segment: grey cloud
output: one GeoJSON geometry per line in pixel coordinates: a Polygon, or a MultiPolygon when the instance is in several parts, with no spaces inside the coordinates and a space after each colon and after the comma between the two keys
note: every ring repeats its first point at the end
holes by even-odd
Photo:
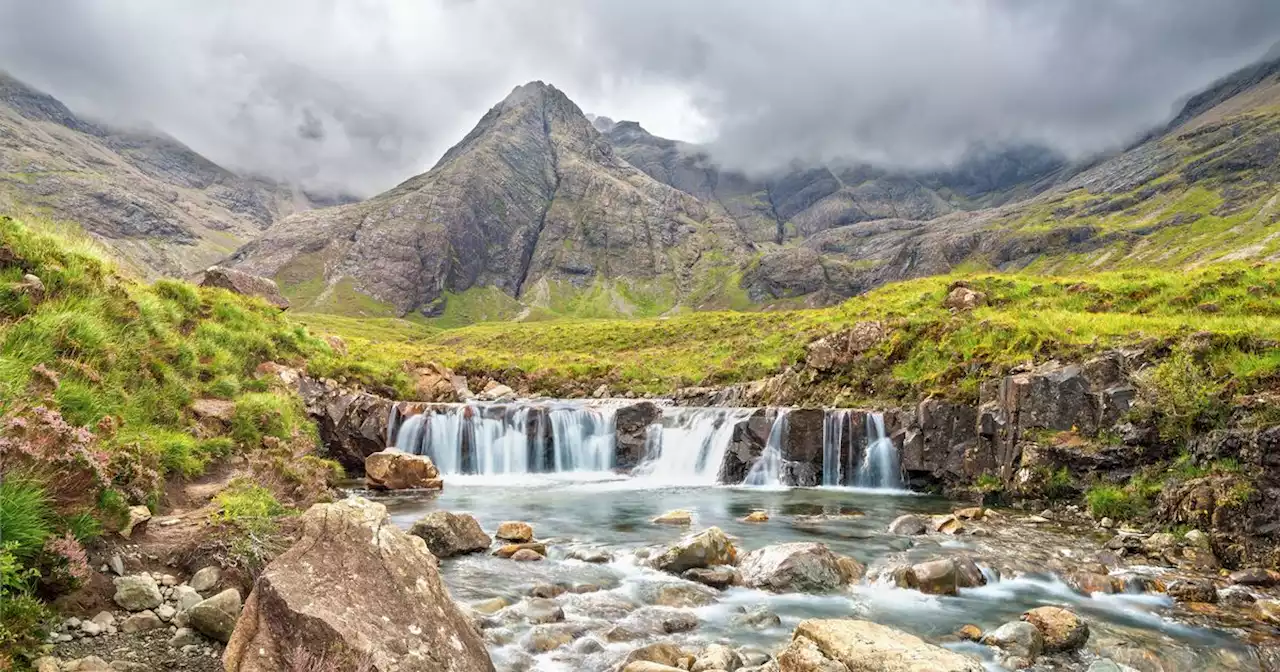
{"type": "Polygon", "coordinates": [[[1012,0],[855,2],[703,0],[504,2],[498,0],[386,1],[369,0],[174,2],[159,0],[0,0],[0,66],[63,99],[74,108],[117,123],[151,123],[222,164],[323,189],[372,194],[425,169],[514,86],[534,78],[554,83],[590,111],[617,116],[615,107],[703,117],[716,136],[711,146],[717,158],[735,167],[765,170],[796,161],[855,160],[910,167],[944,166],[975,145],[1040,142],[1075,157],[1117,146],[1170,116],[1178,100],[1260,55],[1280,37],[1280,3],[1269,0],[1012,0]]]}

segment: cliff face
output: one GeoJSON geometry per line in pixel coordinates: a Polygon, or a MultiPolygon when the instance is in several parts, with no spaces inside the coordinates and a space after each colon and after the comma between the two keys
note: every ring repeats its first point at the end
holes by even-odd
{"type": "Polygon", "coordinates": [[[77,223],[146,275],[185,275],[212,264],[263,231],[278,218],[308,205],[306,199],[279,185],[237,175],[217,165],[173,139],[161,134],[117,129],[80,118],[58,100],[0,72],[0,204],[7,209],[31,209],[49,218],[77,223]]]}
{"type": "Polygon", "coordinates": [[[445,292],[460,292],[479,287],[494,287],[511,296],[535,300],[561,286],[583,288],[598,280],[621,279],[669,288],[677,297],[689,293],[699,272],[712,263],[737,263],[746,252],[730,220],[713,212],[693,196],[657,182],[615,155],[613,147],[563,93],[539,81],[519,87],[488,112],[468,135],[428,171],[367,202],[290,217],[237,253],[232,261],[255,273],[280,277],[287,288],[312,283],[322,295],[346,285],[403,313],[419,309],[428,314],[438,311],[445,292]]]}

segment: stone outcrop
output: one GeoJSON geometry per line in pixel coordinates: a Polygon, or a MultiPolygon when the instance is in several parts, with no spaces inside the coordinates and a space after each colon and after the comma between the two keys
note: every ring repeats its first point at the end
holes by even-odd
{"type": "Polygon", "coordinates": [[[634,404],[628,404],[618,408],[615,414],[615,469],[629,470],[640,464],[645,455],[648,427],[661,419],[661,409],[651,402],[641,402],[634,404]]]}
{"type": "Polygon", "coordinates": [[[215,287],[225,289],[241,295],[258,297],[281,309],[287,309],[290,305],[288,300],[282,295],[277,285],[273,280],[234,269],[220,266],[214,266],[205,270],[199,284],[205,287],[215,287]]]}
{"type": "Polygon", "coordinates": [[[917,637],[895,629],[864,620],[815,620],[802,621],[796,628],[791,642],[778,658],[780,672],[833,672],[840,670],[850,672],[982,672],[984,668],[978,660],[925,642],[917,637]]]}
{"type": "Polygon", "coordinates": [[[821,338],[809,344],[806,349],[805,363],[809,367],[822,372],[831,372],[847,366],[856,358],[877,345],[887,334],[885,326],[879,321],[864,321],[857,323],[852,327],[821,338]]]}
{"type": "Polygon", "coordinates": [[[364,470],[367,486],[372,489],[390,490],[421,489],[440,490],[444,486],[438,471],[429,457],[404,453],[394,449],[388,449],[369,455],[365,460],[364,470]]]}
{"type": "Polygon", "coordinates": [[[321,381],[304,376],[297,378],[296,384],[308,414],[317,424],[321,442],[328,456],[342,464],[349,474],[362,474],[367,456],[384,450],[389,442],[386,434],[387,422],[394,404],[389,400],[373,394],[345,389],[331,381],[321,381]]]}
{"type": "Polygon", "coordinates": [[[302,537],[294,546],[269,564],[252,591],[222,659],[228,672],[263,672],[288,669],[290,658],[300,651],[345,661],[349,665],[365,663],[378,672],[492,672],[494,668],[476,629],[451,599],[437,572],[435,559],[422,540],[397,529],[390,521],[384,506],[356,498],[337,503],[314,505],[304,516],[302,537]]]}
{"type": "Polygon", "coordinates": [[[489,548],[492,540],[484,532],[475,518],[467,514],[457,514],[446,511],[434,511],[424,516],[413,524],[408,533],[424,540],[431,553],[440,559],[463,554],[481,552],[489,548]]]}
{"type": "Polygon", "coordinates": [[[837,557],[825,544],[810,542],[796,542],[769,546],[744,554],[738,564],[742,583],[749,587],[778,592],[797,592],[822,593],[834,590],[847,583],[837,557]]]}

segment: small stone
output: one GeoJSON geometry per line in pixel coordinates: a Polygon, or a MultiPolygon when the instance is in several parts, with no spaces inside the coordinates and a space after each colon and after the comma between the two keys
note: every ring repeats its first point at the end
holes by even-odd
{"type": "Polygon", "coordinates": [[[531,589],[529,593],[531,597],[546,598],[554,598],[565,593],[569,590],[565,585],[559,584],[538,584],[531,589]]]}
{"type": "Polygon", "coordinates": [[[64,664],[62,668],[63,672],[111,672],[111,668],[107,662],[96,656],[86,656],[86,657],[70,661],[64,664]]]}
{"type": "Polygon", "coordinates": [[[779,616],[765,606],[757,606],[740,615],[734,617],[733,622],[739,625],[755,629],[763,629],[781,626],[781,620],[779,616]]]}
{"type": "Polygon", "coordinates": [[[652,522],[660,524],[681,525],[690,525],[692,522],[692,514],[687,510],[674,510],[665,513],[653,519],[652,522]]]}
{"type": "Polygon", "coordinates": [[[168,587],[173,587],[179,584],[178,579],[174,576],[170,574],[164,574],[159,578],[159,582],[161,586],[168,587]]]}
{"type": "Polygon", "coordinates": [[[527,523],[515,521],[507,521],[500,524],[497,531],[494,536],[500,540],[518,543],[526,543],[533,540],[533,528],[527,523]]]}
{"type": "Polygon", "coordinates": [[[134,612],[157,607],[163,602],[158,586],[151,576],[144,574],[135,575],[115,578],[114,583],[117,589],[113,599],[120,607],[134,612]]]}
{"type": "Polygon", "coordinates": [[[607,551],[599,549],[575,549],[568,554],[568,558],[592,564],[604,564],[613,561],[613,555],[607,551]]]}
{"type": "Polygon", "coordinates": [[[170,647],[181,649],[189,645],[199,645],[202,641],[198,633],[193,629],[184,627],[178,629],[170,639],[168,643],[170,647]]]}
{"type": "Polygon", "coordinates": [[[511,544],[505,545],[494,551],[492,555],[501,558],[511,558],[518,552],[522,550],[529,550],[544,556],[546,555],[546,545],[538,542],[530,542],[521,544],[511,544]]]}
{"type": "Polygon", "coordinates": [[[147,506],[138,505],[130,507],[127,513],[125,522],[119,531],[120,536],[129,540],[134,533],[141,533],[145,531],[146,525],[151,518],[151,513],[147,506]]]}
{"type": "Polygon", "coordinates": [[[510,558],[515,561],[524,562],[534,562],[543,560],[544,556],[536,551],[528,548],[524,548],[516,551],[510,558]]]}
{"type": "Polygon", "coordinates": [[[125,633],[134,633],[147,631],[158,628],[163,627],[163,624],[156,614],[149,610],[145,610],[126,618],[121,626],[120,630],[125,633]]]}
{"type": "Polygon", "coordinates": [[[69,617],[64,623],[64,627],[67,629],[72,629],[79,628],[81,624],[81,620],[76,617],[69,617]]]}
{"type": "Polygon", "coordinates": [[[155,614],[163,621],[167,623],[176,615],[177,611],[175,607],[168,604],[163,604],[155,610],[155,614]]]}
{"type": "Polygon", "coordinates": [[[984,644],[999,648],[1009,655],[1030,661],[1034,661],[1042,652],[1044,648],[1044,639],[1040,631],[1031,623],[1020,621],[1002,624],[999,628],[985,634],[980,641],[984,644]]]}
{"type": "Polygon", "coordinates": [[[1193,529],[1184,534],[1184,541],[1190,545],[1198,548],[1209,549],[1211,545],[1209,537],[1203,532],[1197,529],[1193,529]]]}
{"type": "Polygon", "coordinates": [[[1089,638],[1089,625],[1071,611],[1057,607],[1047,606],[1030,610],[1022,614],[1021,620],[1028,622],[1039,630],[1044,640],[1044,650],[1049,653],[1069,651],[1082,647],[1089,638]]]}
{"type": "Polygon", "coordinates": [[[981,640],[983,636],[983,632],[977,625],[971,624],[966,624],[956,631],[956,636],[963,640],[974,641],[976,642],[981,640]]]}
{"type": "Polygon", "coordinates": [[[116,621],[115,615],[108,611],[101,611],[91,619],[91,620],[104,628],[114,625],[116,621]]]}
{"type": "Polygon", "coordinates": [[[553,600],[541,598],[535,598],[528,601],[524,606],[523,612],[527,621],[532,624],[543,624],[563,621],[565,617],[562,607],[553,600]]]}
{"type": "Polygon", "coordinates": [[[173,599],[178,612],[184,612],[192,607],[204,599],[195,589],[188,585],[180,585],[175,588],[173,592],[173,599]]]}
{"type": "Polygon", "coordinates": [[[1103,517],[1099,522],[1099,526],[1104,529],[1111,529],[1115,527],[1115,523],[1113,519],[1109,517],[1103,517]]]}
{"type": "Polygon", "coordinates": [[[1052,510],[1048,509],[1043,509],[1038,515],[1042,517],[1048,519],[1052,519],[1054,515],[1052,510]]]}
{"type": "Polygon", "coordinates": [[[56,658],[49,656],[44,656],[35,660],[32,664],[35,672],[60,672],[60,664],[56,658]]]}
{"type": "Polygon", "coordinates": [[[743,519],[743,522],[752,523],[761,523],[768,522],[769,517],[766,511],[753,511],[743,519]]]}
{"type": "Polygon", "coordinates": [[[104,629],[104,627],[91,620],[89,621],[85,621],[81,623],[80,628],[81,632],[88,636],[96,636],[102,633],[104,629]]]}
{"type": "Polygon", "coordinates": [[[687,570],[681,574],[682,578],[705,585],[718,590],[724,590],[738,582],[739,578],[736,570],[728,567],[721,567],[717,568],[695,568],[687,570]]]}
{"type": "Polygon", "coordinates": [[[221,578],[221,569],[215,566],[209,566],[198,570],[191,578],[188,583],[191,588],[197,592],[202,594],[216,587],[221,578]]]}
{"type": "Polygon", "coordinates": [[[661,624],[663,631],[667,634],[675,634],[690,631],[698,627],[698,619],[693,613],[680,611],[664,616],[661,620],[661,624]]]}
{"type": "Polygon", "coordinates": [[[118,553],[116,553],[111,555],[108,561],[111,571],[118,576],[124,576],[124,566],[122,556],[118,553]]]}
{"type": "Polygon", "coordinates": [[[113,660],[108,668],[114,672],[153,672],[153,668],[146,664],[132,661],[120,660],[113,660]]]}

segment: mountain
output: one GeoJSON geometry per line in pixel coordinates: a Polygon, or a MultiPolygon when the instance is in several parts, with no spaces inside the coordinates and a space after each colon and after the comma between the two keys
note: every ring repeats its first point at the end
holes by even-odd
{"type": "Polygon", "coordinates": [[[692,296],[714,294],[724,284],[716,282],[751,254],[732,221],[695,197],[653,179],[618,156],[611,144],[564,93],[540,81],[517,87],[431,169],[368,201],[293,215],[236,253],[230,262],[248,271],[276,278],[292,301],[303,308],[348,310],[353,308],[434,315],[486,298],[505,299],[515,311],[514,296],[529,310],[557,310],[589,303],[612,315],[662,312],[692,296]]]}
{"type": "Polygon", "coordinates": [[[0,72],[0,204],[7,210],[28,210],[51,219],[73,221],[112,248],[144,275],[184,275],[212,264],[262,232],[279,217],[310,205],[305,197],[268,181],[242,177],[213,163],[177,141],[158,132],[118,129],[80,118],[58,100],[0,72]]]}

